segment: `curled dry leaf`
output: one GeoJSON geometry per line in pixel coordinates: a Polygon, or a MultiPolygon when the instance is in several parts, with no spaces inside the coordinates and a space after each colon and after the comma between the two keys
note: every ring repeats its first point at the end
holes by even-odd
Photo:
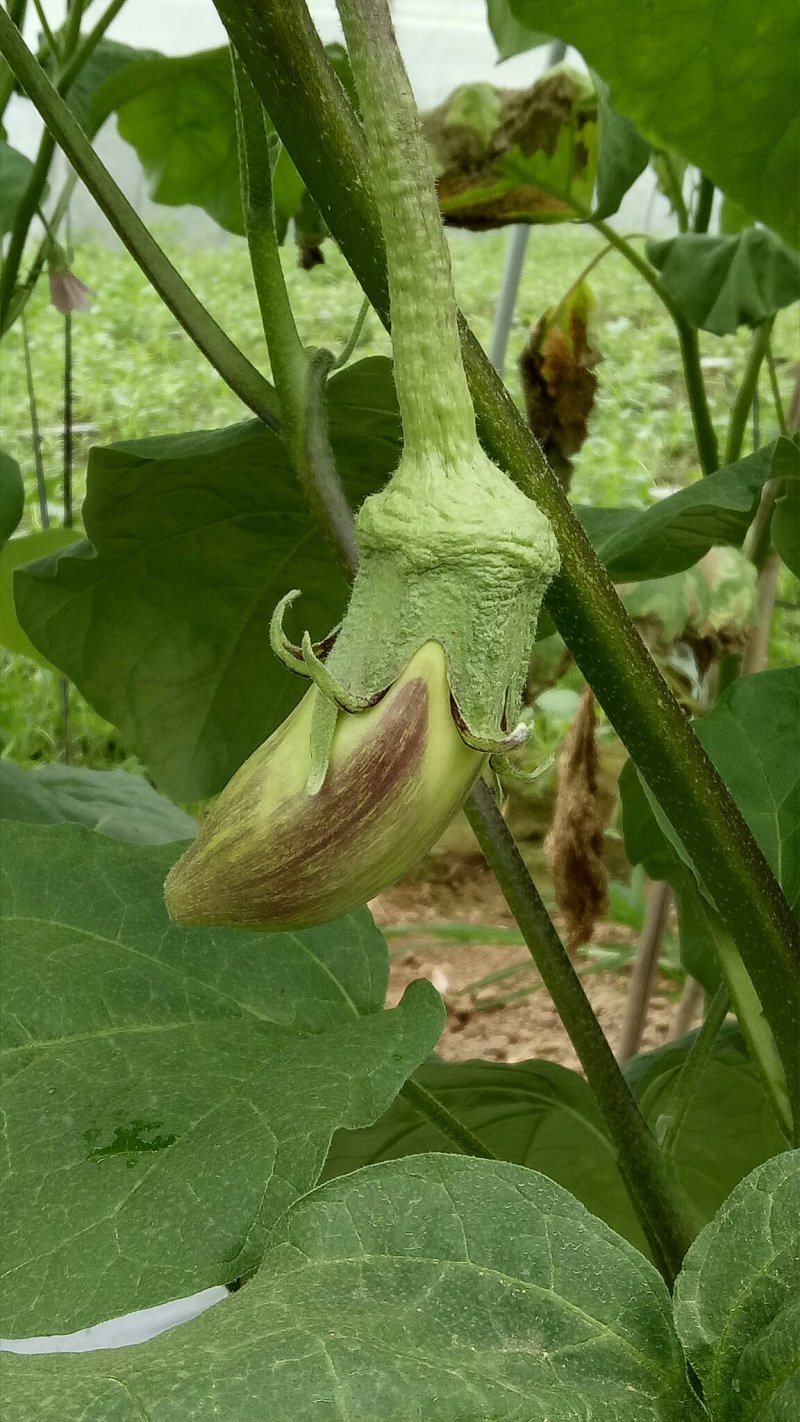
{"type": "Polygon", "coordinates": [[[520,359],[520,368],[529,424],[552,468],[565,486],[569,486],[572,470],[572,458],[580,449],[588,436],[588,424],[594,405],[598,382],[594,370],[600,357],[589,341],[588,320],[592,298],[586,283],[580,283],[559,306],[546,312],[534,328],[520,359]]]}
{"type": "Polygon", "coordinates": [[[576,948],[588,941],[598,918],[606,911],[608,902],[608,879],[603,857],[605,820],[598,794],[598,755],[595,734],[594,700],[591,689],[587,687],[576,716],[562,747],[559,758],[559,781],[553,820],[544,845],[554,884],[557,901],[566,921],[567,947],[576,948]]]}

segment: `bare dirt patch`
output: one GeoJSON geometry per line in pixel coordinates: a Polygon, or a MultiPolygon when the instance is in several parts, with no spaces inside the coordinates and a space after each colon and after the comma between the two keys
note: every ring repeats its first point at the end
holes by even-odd
{"type": "MultiPolygon", "coordinates": [[[[385,930],[400,926],[402,934],[387,933],[393,955],[389,999],[391,1006],[398,1001],[409,982],[427,976],[441,993],[448,1010],[447,1025],[436,1051],[447,1060],[482,1059],[513,1062],[542,1057],[575,1068],[578,1062],[546,989],[532,966],[523,976],[501,981],[467,996],[462,989],[486,975],[529,958],[526,947],[478,941],[450,943],[432,937],[426,926],[446,923],[514,928],[514,921],[491,873],[478,855],[450,851],[428,861],[423,870],[379,896],[371,905],[376,922],[385,930]],[[486,1010],[480,1005],[490,998],[534,984],[538,991],[501,1007],[486,1010]]],[[[629,970],[586,974],[583,979],[587,994],[613,1049],[618,1044],[629,986],[629,970]]],[[[652,1000],[641,1050],[650,1050],[664,1042],[680,991],[672,980],[659,978],[652,1000]]],[[[602,944],[631,943],[631,931],[611,922],[598,925],[592,940],[602,944]]]]}

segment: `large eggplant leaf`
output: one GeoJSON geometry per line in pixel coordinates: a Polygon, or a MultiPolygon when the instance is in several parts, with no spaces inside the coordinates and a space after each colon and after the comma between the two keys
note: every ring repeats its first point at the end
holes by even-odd
{"type": "Polygon", "coordinates": [[[800,451],[793,441],[782,437],[741,460],[691,484],[646,509],[576,506],[576,512],[613,580],[620,582],[667,576],[692,566],[715,544],[740,545],[753,519],[764,482],[774,477],[800,478],[800,451]]]}
{"type": "Polygon", "coordinates": [[[652,1265],[550,1180],[518,1166],[476,1159],[426,1156],[376,1166],[326,1184],[290,1208],[277,1226],[259,1274],[237,1293],[198,1319],[143,1346],[79,1357],[10,1358],[3,1401],[18,1422],[73,1422],[90,1417],[123,1422],[148,1416],[167,1422],[218,1415],[229,1422],[271,1418],[303,1422],[340,1418],[353,1422],[428,1422],[651,1422],[698,1422],[705,1415],[688,1381],[666,1288],[652,1265]]]}
{"type": "Polygon", "coordinates": [[[18,526],[24,509],[25,495],[24,483],[20,467],[16,460],[0,448],[0,548],[6,543],[18,526]]]}
{"type": "Polygon", "coordinates": [[[695,0],[684,6],[645,5],[626,0],[509,0],[511,12],[524,26],[544,28],[576,48],[609,85],[613,106],[634,120],[644,136],[656,146],[673,150],[703,170],[716,184],[751,213],[796,246],[800,238],[800,185],[797,181],[797,155],[800,148],[800,109],[796,101],[798,51],[800,47],[800,12],[794,0],[774,0],[766,7],[753,0],[695,0]]]}
{"type": "Polygon", "coordinates": [[[750,226],[736,235],[680,234],[674,237],[646,243],[647,258],[660,273],[663,286],[693,325],[718,335],[732,334],[740,325],[754,326],[800,298],[800,256],[766,229],[750,226]]]}
{"type": "Polygon", "coordinates": [[[101,771],[55,763],[28,770],[4,759],[0,764],[0,818],[38,824],[71,823],[80,824],[116,839],[143,844],[171,843],[192,838],[198,829],[193,818],[156,792],[143,777],[120,770],[101,771]]]}
{"type": "MultiPolygon", "coordinates": [[[[701,1221],[709,1221],[732,1190],[751,1169],[785,1148],[785,1141],[738,1027],[728,1021],[718,1035],[676,1136],[672,1153],[676,1172],[701,1221]]],[[[645,1117],[658,1137],[671,1115],[673,1090],[696,1033],[691,1034],[625,1064],[625,1073],[645,1117]]]]}
{"type": "Polygon", "coordinates": [[[510,10],[508,0],[487,0],[487,20],[498,54],[498,63],[502,61],[550,42],[550,37],[540,32],[532,30],[515,19],[510,10]]]}
{"type": "Polygon", "coordinates": [[[774,509],[772,523],[772,535],[775,548],[783,561],[796,577],[800,578],[800,481],[793,481],[787,483],[784,491],[777,501],[774,509]]]}
{"type": "Polygon", "coordinates": [[[67,97],[68,105],[76,119],[90,136],[94,136],[109,115],[109,110],[102,100],[103,88],[132,64],[148,61],[157,57],[156,52],[148,49],[140,49],[104,37],[96,47],[69,87],[67,97]]]}
{"type": "Polygon", "coordinates": [[[13,227],[19,201],[26,190],[33,170],[33,164],[30,159],[12,147],[0,135],[0,239],[13,227]]]}
{"type": "MultiPolygon", "coordinates": [[[[268,642],[269,619],[278,600],[294,586],[304,593],[290,626],[298,637],[306,625],[317,638],[339,621],[347,599],[347,583],[308,508],[279,436],[254,420],[225,429],[130,442],[91,451],[83,515],[88,541],[69,553],[16,574],[16,603],[26,631],[144,760],[158,785],[175,800],[188,802],[217,792],[258,744],[284,719],[306,688],[277,661],[268,642]]],[[[348,368],[330,382],[329,422],[337,465],[354,506],[384,481],[398,461],[400,428],[388,361],[375,357],[348,368]]]]}
{"type": "MultiPolygon", "coordinates": [[[[500,1159],[536,1169],[564,1187],[607,1224],[646,1252],[646,1240],[617,1168],[616,1154],[589,1086],[582,1076],[553,1062],[533,1061],[515,1064],[479,1061],[459,1063],[432,1061],[421,1067],[415,1077],[500,1159]]],[[[328,1179],[368,1164],[428,1151],[448,1151],[448,1143],[434,1127],[419,1116],[405,1099],[398,1099],[373,1126],[356,1131],[340,1131],[334,1137],[323,1177],[328,1179]]]]}
{"type": "Polygon", "coordinates": [[[701,1233],[688,1252],[675,1289],[675,1322],[690,1362],[703,1387],[707,1407],[714,1422],[789,1422],[800,1414],[800,1150],[783,1154],[758,1167],[733,1191],[724,1209],[701,1233]]]}
{"type": "Polygon", "coordinates": [[[0,644],[12,652],[30,657],[49,670],[55,668],[31,641],[19,623],[14,586],[14,576],[17,569],[37,560],[53,555],[56,550],[63,550],[79,541],[81,535],[75,530],[58,526],[11,538],[0,547],[0,644]]]}
{"type": "MultiPolygon", "coordinates": [[[[89,114],[93,129],[114,112],[121,136],[134,147],[144,169],[152,199],[169,206],[198,205],[225,229],[242,235],[244,226],[240,195],[233,86],[229,48],[223,47],[178,57],[149,53],[138,62],[123,66],[98,88],[92,99],[89,114]]],[[[306,189],[286,150],[281,148],[272,174],[276,224],[281,241],[306,189]]],[[[344,87],[353,98],[352,84],[346,52],[340,44],[327,45],[327,54],[344,87]]],[[[266,129],[272,125],[265,114],[266,129]]]]}
{"type": "MultiPolygon", "coordinates": [[[[499,1158],[535,1169],[565,1187],[593,1213],[646,1253],[647,1244],[616,1165],[616,1153],[585,1078],[550,1061],[516,1063],[464,1062],[427,1062],[415,1077],[499,1158]]],[[[677,1137],[674,1159],[678,1175],[702,1222],[709,1220],[734,1185],[754,1166],[783,1148],[784,1142],[737,1029],[731,1028],[720,1035],[677,1137]]],[[[339,1131],[333,1139],[323,1178],[329,1178],[366,1165],[424,1151],[446,1151],[449,1147],[433,1126],[417,1116],[406,1100],[399,1097],[376,1123],[358,1131],[339,1131]]],[[[634,1059],[624,1068],[646,1117],[656,1131],[669,1112],[672,1090],[693,1038],[693,1033],[661,1050],[634,1059]]]]}
{"type": "Polygon", "coordinates": [[[238,1277],[258,1265],[267,1233],[286,1207],[316,1184],[335,1128],[367,1124],[385,1110],[410,1073],[432,1050],[444,1025],[442,1003],[429,982],[412,984],[398,1009],[383,1011],[388,974],[387,948],[366,910],[310,931],[279,935],[176,927],[167,919],[162,882],[177,853],[175,847],[129,845],[71,825],[18,825],[4,837],[2,967],[4,1269],[0,1289],[0,1334],[15,1337],[65,1332],[238,1277]]]}
{"type": "Polygon", "coordinates": [[[651,152],[651,146],[642,136],[631,119],[617,112],[612,105],[607,84],[598,74],[593,73],[592,78],[598,99],[600,136],[593,217],[605,219],[616,213],[624,196],[647,165],[651,152]]]}
{"type": "Polygon", "coordinates": [[[152,200],[172,206],[197,204],[227,230],[241,235],[244,230],[239,184],[236,130],[231,62],[227,47],[176,57],[153,55],[128,66],[106,82],[95,95],[92,110],[95,123],[115,112],[120,135],[135,148],[148,180],[152,200]]]}

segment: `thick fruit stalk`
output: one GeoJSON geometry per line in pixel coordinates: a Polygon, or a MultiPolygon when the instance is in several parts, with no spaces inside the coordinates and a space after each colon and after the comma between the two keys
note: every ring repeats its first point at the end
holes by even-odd
{"type": "Polygon", "coordinates": [[[269,929],[289,928],[322,922],[348,912],[401,875],[432,846],[461,805],[487,758],[464,744],[452,719],[444,655],[438,642],[425,643],[378,705],[357,714],[338,713],[327,773],[320,791],[309,793],[307,783],[311,769],[311,725],[322,693],[314,686],[280,728],[241,767],[208,814],[200,836],[170,873],[165,890],[171,916],[185,923],[227,922],[269,929]]]}
{"type": "Polygon", "coordinates": [[[338,0],[367,133],[371,174],[386,237],[395,381],[404,434],[402,461],[386,488],[366,501],[355,520],[360,559],[349,608],[337,633],[315,648],[306,634],[299,648],[284,641],[280,605],[273,620],[272,645],[287,665],[316,683],[298,709],[236,775],[207,819],[199,838],[169,876],[166,898],[173,917],[188,922],[234,922],[269,928],[308,925],[348,911],[400,876],[428,850],[469,792],[488,755],[502,756],[528,734],[518,723],[526,672],[542,598],[559,565],[555,538],[545,515],[488,458],[479,443],[461,356],[449,261],[430,165],[385,0],[338,0]]]}

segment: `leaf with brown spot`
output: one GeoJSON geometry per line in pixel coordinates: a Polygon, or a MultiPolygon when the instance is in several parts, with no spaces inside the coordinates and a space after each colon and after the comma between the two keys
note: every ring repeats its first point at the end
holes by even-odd
{"type": "Polygon", "coordinates": [[[608,877],[603,858],[605,824],[598,797],[598,755],[595,737],[595,716],[592,690],[587,686],[575,719],[559,755],[559,782],[552,825],[543,845],[553,879],[557,901],[566,921],[567,947],[576,948],[589,940],[597,920],[606,911],[608,903],[608,877]]]}
{"type": "Polygon", "coordinates": [[[572,474],[572,456],[580,450],[588,435],[588,424],[594,405],[598,381],[593,369],[600,358],[588,336],[588,318],[593,298],[586,283],[579,283],[557,307],[547,311],[537,324],[520,359],[520,367],[529,423],[551,466],[567,488],[572,474]]]}

